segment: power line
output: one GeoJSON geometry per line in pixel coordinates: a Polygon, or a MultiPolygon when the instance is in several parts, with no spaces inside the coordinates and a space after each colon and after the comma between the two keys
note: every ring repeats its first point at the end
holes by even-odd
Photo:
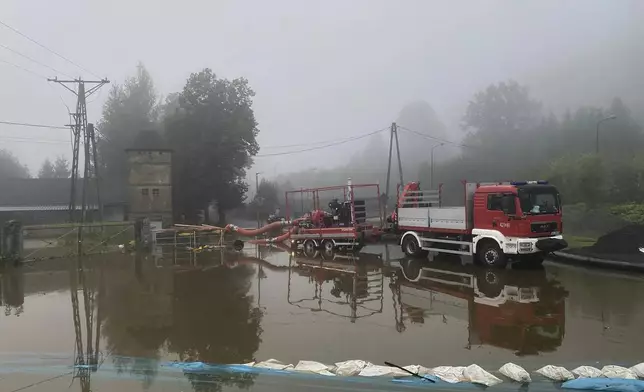
{"type": "Polygon", "coordinates": [[[36,72],[30,70],[21,66],[8,61],[3,59],[0,59],[0,62],[2,62],[12,66],[26,72],[31,74],[32,75],[42,79],[47,79],[46,77],[36,72]]]}
{"type": "Polygon", "coordinates": [[[48,140],[31,138],[11,137],[0,136],[0,141],[19,142],[33,143],[54,144],[67,144],[70,142],[66,140],[65,141],[61,140],[48,140]]]}
{"type": "Polygon", "coordinates": [[[1,44],[0,43],[0,47],[1,47],[9,51],[37,64],[49,69],[55,73],[59,73],[71,78],[73,78],[67,74],[57,70],[54,68],[50,66],[32,58],[31,57],[24,54],[5,45],[1,44]]]}
{"type": "Polygon", "coordinates": [[[58,129],[62,129],[69,130],[69,127],[51,125],[37,124],[28,123],[16,122],[4,121],[0,121],[0,124],[4,124],[18,126],[33,127],[37,128],[58,129]]]}
{"type": "Polygon", "coordinates": [[[353,137],[346,137],[348,138],[344,138],[332,140],[326,140],[322,141],[305,143],[286,145],[263,146],[261,148],[265,150],[266,149],[279,149],[284,148],[303,147],[307,146],[323,144],[334,143],[346,140],[353,139],[353,137]]]}
{"type": "Polygon", "coordinates": [[[255,157],[268,157],[273,156],[290,155],[310,151],[322,149],[343,144],[353,141],[368,137],[378,133],[390,129],[387,127],[382,129],[358,136],[326,144],[326,145],[299,150],[276,153],[258,155],[255,157]]]}
{"type": "Polygon", "coordinates": [[[421,137],[440,142],[466,148],[477,148],[477,147],[466,145],[448,140],[436,137],[417,131],[401,126],[398,125],[397,128],[411,133],[421,137]]]}
{"type": "Polygon", "coordinates": [[[73,65],[84,71],[89,73],[96,77],[100,78],[101,77],[83,67],[68,58],[53,50],[44,45],[32,38],[12,27],[4,22],[0,20],[0,24],[11,30],[17,34],[55,55],[73,65]]]}

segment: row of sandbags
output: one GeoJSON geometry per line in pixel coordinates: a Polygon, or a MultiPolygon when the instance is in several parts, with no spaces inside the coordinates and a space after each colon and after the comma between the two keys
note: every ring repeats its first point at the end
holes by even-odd
{"type": "MultiPolygon", "coordinates": [[[[400,377],[409,377],[409,373],[395,367],[375,365],[364,360],[350,360],[328,365],[313,361],[299,361],[297,365],[285,364],[273,358],[266,361],[249,363],[244,365],[257,368],[312,373],[329,376],[400,377]]],[[[591,366],[580,366],[570,371],[560,366],[547,365],[534,372],[554,381],[566,381],[578,378],[596,378],[600,377],[616,379],[631,379],[644,378],[644,362],[629,368],[613,365],[604,366],[601,370],[591,366]]],[[[502,383],[501,379],[483,369],[479,365],[473,364],[469,366],[440,366],[433,368],[429,368],[419,365],[408,365],[403,368],[422,377],[435,381],[441,380],[450,383],[468,382],[490,386],[502,383]]],[[[531,382],[530,374],[522,367],[512,363],[507,363],[499,369],[499,373],[513,381],[524,383],[531,382]]]]}

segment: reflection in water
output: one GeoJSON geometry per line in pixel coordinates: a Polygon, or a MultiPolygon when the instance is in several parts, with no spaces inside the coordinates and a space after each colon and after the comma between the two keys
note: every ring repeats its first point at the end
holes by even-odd
{"type": "Polygon", "coordinates": [[[548,278],[543,267],[536,270],[489,270],[465,266],[457,263],[426,262],[413,259],[399,260],[399,269],[396,273],[395,283],[390,286],[398,300],[401,310],[398,315],[399,331],[403,331],[405,318],[412,323],[424,323],[426,317],[441,317],[444,323],[448,317],[467,321],[469,333],[467,347],[484,344],[512,350],[519,356],[532,355],[556,350],[563,342],[565,327],[565,299],[568,294],[558,281],[548,278]]]}
{"type": "MultiPolygon", "coordinates": [[[[149,387],[157,373],[158,363],[163,353],[176,354],[182,362],[200,361],[211,363],[243,363],[252,361],[260,342],[262,314],[253,305],[253,297],[248,295],[254,270],[251,266],[241,265],[231,268],[223,265],[220,252],[203,253],[197,258],[188,258],[187,262],[175,256],[180,252],[173,251],[170,258],[149,260],[143,256],[137,255],[131,269],[116,268],[108,269],[109,276],[105,296],[101,298],[104,321],[103,332],[107,339],[108,350],[115,353],[114,364],[121,371],[144,376],[144,387],[149,387]]],[[[248,386],[253,379],[245,376],[223,379],[215,383],[194,375],[188,375],[195,389],[213,391],[221,389],[222,385],[248,386]]]]}
{"type": "Polygon", "coordinates": [[[24,310],[24,274],[22,268],[9,265],[5,267],[0,267],[0,304],[4,309],[4,316],[20,316],[24,310]]]}
{"type": "Polygon", "coordinates": [[[383,311],[383,298],[384,276],[382,269],[382,260],[379,256],[364,254],[362,256],[350,254],[346,255],[337,254],[330,260],[305,258],[300,256],[290,255],[289,265],[293,270],[289,269],[289,283],[287,293],[287,300],[289,304],[317,312],[323,311],[341,317],[349,318],[353,324],[359,318],[364,318],[383,311]],[[314,285],[313,295],[308,298],[293,299],[291,293],[291,285],[294,274],[308,277],[309,283],[314,285]],[[326,308],[326,304],[339,305],[347,305],[350,309],[350,315],[342,314],[326,308]],[[330,297],[325,294],[325,288],[329,288],[330,297]],[[330,282],[331,286],[326,285],[330,282]]]}

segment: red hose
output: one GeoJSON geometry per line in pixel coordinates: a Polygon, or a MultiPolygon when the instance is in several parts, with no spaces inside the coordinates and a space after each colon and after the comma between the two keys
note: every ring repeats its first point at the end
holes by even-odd
{"type": "Polygon", "coordinates": [[[297,224],[302,218],[291,221],[280,221],[269,224],[257,229],[251,229],[241,228],[231,224],[227,225],[225,229],[228,231],[232,231],[244,236],[253,237],[273,230],[280,229],[286,226],[291,226],[297,224]]]}
{"type": "Polygon", "coordinates": [[[249,240],[248,243],[255,244],[264,244],[279,243],[285,241],[290,238],[291,235],[295,232],[296,228],[294,227],[290,229],[290,230],[283,234],[277,237],[272,238],[262,239],[249,240]]]}

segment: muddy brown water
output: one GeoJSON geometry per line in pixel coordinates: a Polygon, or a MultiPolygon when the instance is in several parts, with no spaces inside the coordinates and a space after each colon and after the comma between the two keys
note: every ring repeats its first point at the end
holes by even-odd
{"type": "MultiPolygon", "coordinates": [[[[192,253],[184,250],[160,249],[151,254],[107,254],[79,260],[50,260],[0,271],[0,390],[9,391],[70,371],[80,347],[85,353],[98,347],[96,360],[107,373],[92,377],[92,390],[148,390],[220,390],[222,386],[211,380],[205,384],[166,370],[169,362],[243,363],[274,358],[293,364],[302,359],[331,363],[349,359],[363,359],[376,363],[421,364],[426,366],[478,364],[491,371],[509,360],[532,370],[549,363],[567,366],[617,364],[630,365],[644,361],[644,276],[547,263],[540,269],[484,270],[454,259],[406,260],[394,244],[366,247],[358,258],[334,256],[307,258],[273,248],[246,249],[241,253],[214,252],[192,253]],[[92,313],[90,338],[85,309],[86,297],[92,313]],[[71,272],[78,262],[84,267],[82,275],[71,272]]],[[[30,390],[66,390],[71,381],[72,374],[33,386],[30,390]]],[[[223,384],[241,387],[252,385],[254,380],[239,380],[223,384]]],[[[89,386],[78,377],[74,381],[82,391],[89,386]]],[[[270,384],[258,390],[273,390],[270,384]]]]}

